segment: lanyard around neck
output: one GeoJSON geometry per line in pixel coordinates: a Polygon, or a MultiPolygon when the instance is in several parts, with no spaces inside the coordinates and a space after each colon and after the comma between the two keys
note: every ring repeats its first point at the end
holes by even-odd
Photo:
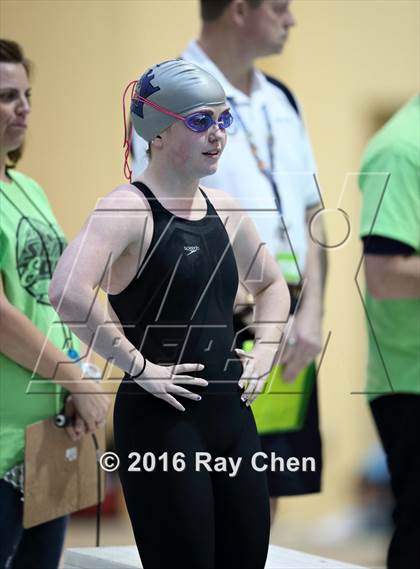
{"type": "Polygon", "coordinates": [[[239,112],[236,104],[233,98],[229,97],[228,99],[234,113],[244,133],[251,151],[256,161],[258,169],[266,178],[269,182],[271,186],[277,210],[280,215],[283,216],[283,212],[281,199],[278,187],[274,177],[274,138],[271,124],[266,105],[262,108],[267,128],[267,144],[270,164],[268,166],[261,158],[251,132],[246,126],[239,112]]]}

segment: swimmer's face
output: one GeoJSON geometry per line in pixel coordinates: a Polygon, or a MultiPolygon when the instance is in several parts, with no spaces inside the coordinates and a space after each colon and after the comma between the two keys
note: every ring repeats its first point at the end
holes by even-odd
{"type": "MultiPolygon", "coordinates": [[[[226,130],[220,128],[215,123],[207,130],[203,132],[195,132],[186,127],[182,121],[177,121],[161,134],[165,155],[175,169],[190,177],[197,178],[208,176],[216,172],[218,163],[226,143],[227,137],[226,130]]],[[[228,105],[224,104],[215,106],[203,106],[192,110],[189,114],[198,112],[209,113],[216,122],[222,113],[229,109],[228,105]]]]}
{"type": "Polygon", "coordinates": [[[30,88],[29,81],[26,70],[22,64],[0,62],[0,145],[2,153],[8,153],[18,148],[23,144],[28,124],[28,117],[30,110],[30,88]]]}
{"type": "Polygon", "coordinates": [[[264,0],[260,6],[249,11],[246,18],[244,31],[246,39],[252,52],[255,57],[262,57],[280,53],[283,49],[288,38],[289,28],[295,25],[295,20],[290,10],[291,0],[264,0]]]}

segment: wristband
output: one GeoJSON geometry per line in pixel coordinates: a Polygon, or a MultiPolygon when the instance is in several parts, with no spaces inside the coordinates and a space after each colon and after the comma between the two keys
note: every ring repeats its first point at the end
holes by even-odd
{"type": "Polygon", "coordinates": [[[133,375],[132,374],[131,379],[135,379],[141,376],[145,370],[146,364],[146,359],[143,355],[143,361],[144,359],[143,366],[140,372],[135,375],[133,375]]]}

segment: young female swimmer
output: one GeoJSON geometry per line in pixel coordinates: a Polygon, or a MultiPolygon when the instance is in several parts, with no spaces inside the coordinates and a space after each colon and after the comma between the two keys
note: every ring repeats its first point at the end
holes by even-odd
{"type": "Polygon", "coordinates": [[[200,187],[199,180],[215,171],[226,142],[226,130],[232,120],[221,85],[203,69],[180,59],[152,66],[138,81],[131,101],[131,119],[137,133],[151,144],[150,164],[136,181],[116,188],[100,202],[74,241],[67,247],[56,270],[49,296],[61,316],[85,342],[95,343],[92,348],[126,372],[116,398],[114,414],[115,447],[121,461],[119,472],[139,554],[145,568],[264,568],[269,540],[269,499],[265,473],[253,467],[252,456],[261,450],[250,404],[262,389],[277,352],[290,305],[287,287],[276,264],[257,235],[254,225],[236,200],[224,192],[200,187]],[[250,354],[236,353],[232,321],[233,307],[239,279],[255,297],[256,345],[250,354]],[[99,286],[108,293],[110,320],[95,301],[95,289],[99,286]],[[223,463],[240,464],[234,475],[223,467],[223,463]]]}

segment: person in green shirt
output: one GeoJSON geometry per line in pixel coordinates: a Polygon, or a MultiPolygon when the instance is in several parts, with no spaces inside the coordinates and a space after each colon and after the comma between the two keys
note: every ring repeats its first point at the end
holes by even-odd
{"type": "Polygon", "coordinates": [[[387,565],[389,569],[420,567],[420,487],[418,482],[420,478],[420,185],[420,98],[418,94],[401,108],[370,141],[363,158],[359,182],[362,193],[361,235],[365,256],[366,291],[365,304],[368,323],[369,348],[366,392],[380,438],[387,456],[392,488],[396,503],[393,515],[395,530],[389,547],[387,565]]]}
{"type": "Polygon", "coordinates": [[[43,191],[35,181],[14,169],[21,156],[30,110],[29,65],[19,45],[14,42],[1,39],[0,46],[0,354],[0,567],[56,568],[59,564],[67,521],[67,517],[56,519],[29,529],[23,529],[23,489],[24,433],[27,425],[50,417],[62,410],[67,394],[66,414],[74,419],[67,432],[76,441],[86,432],[93,432],[104,422],[109,406],[108,398],[97,384],[91,381],[80,383],[81,371],[77,363],[79,346],[78,340],[59,319],[48,299],[48,288],[57,262],[67,243],[43,191]]]}

